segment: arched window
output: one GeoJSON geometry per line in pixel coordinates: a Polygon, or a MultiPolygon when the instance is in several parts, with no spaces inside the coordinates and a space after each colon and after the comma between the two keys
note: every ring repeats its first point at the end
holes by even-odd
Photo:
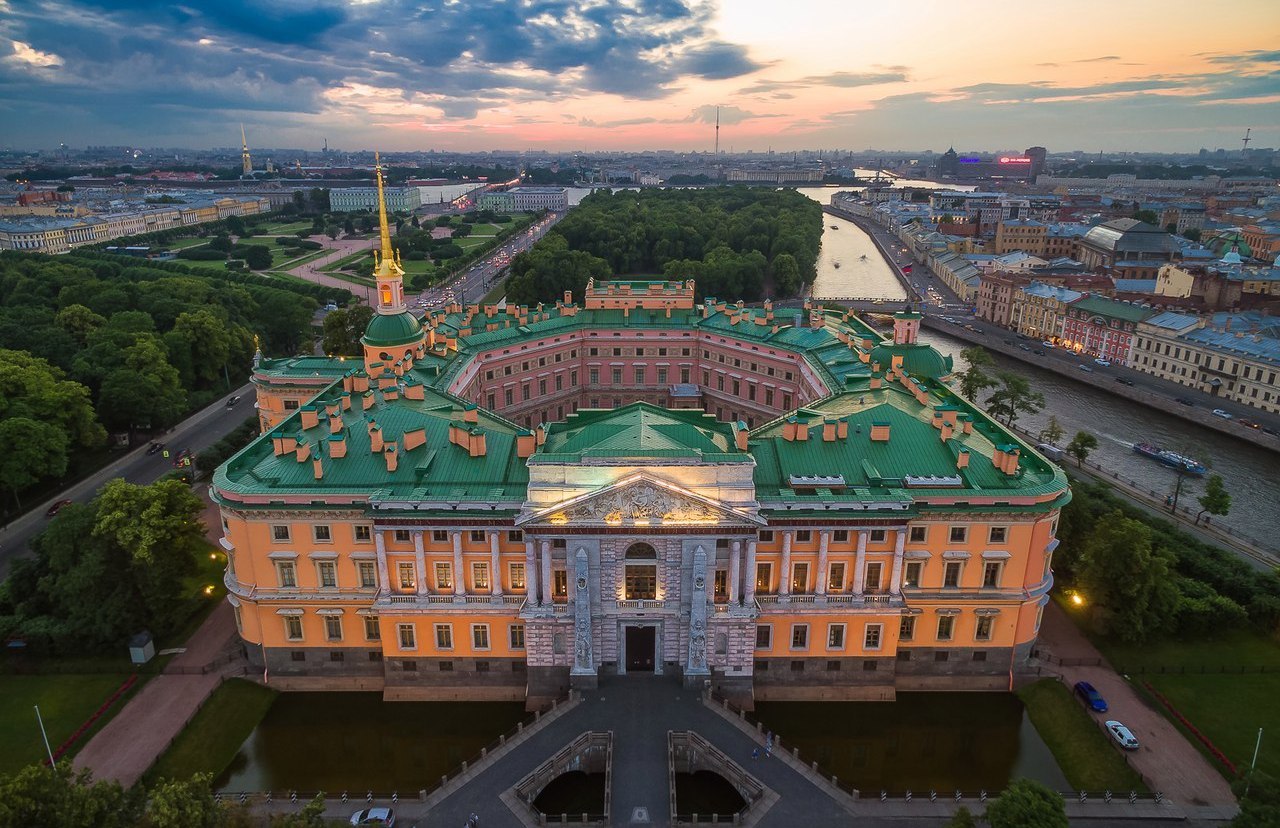
{"type": "Polygon", "coordinates": [[[624,589],[626,600],[654,600],[657,596],[657,552],[649,543],[638,542],[630,546],[623,555],[626,561],[624,576],[624,589]]]}
{"type": "Polygon", "coordinates": [[[657,555],[656,550],[648,543],[640,542],[632,545],[625,551],[625,559],[636,559],[651,560],[656,559],[657,555]]]}

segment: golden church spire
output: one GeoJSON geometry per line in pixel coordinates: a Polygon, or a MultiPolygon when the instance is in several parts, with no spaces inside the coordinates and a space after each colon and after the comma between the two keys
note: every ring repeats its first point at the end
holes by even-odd
{"type": "Polygon", "coordinates": [[[377,186],[380,238],[380,249],[376,255],[376,262],[373,274],[377,283],[378,297],[377,312],[385,314],[402,313],[406,308],[403,299],[403,272],[392,244],[385,202],[383,174],[379,155],[375,151],[375,170],[377,186]]]}
{"type": "Polygon", "coordinates": [[[252,165],[251,156],[247,144],[247,140],[243,124],[241,122],[242,140],[242,176],[249,176],[252,172],[252,165]]]}

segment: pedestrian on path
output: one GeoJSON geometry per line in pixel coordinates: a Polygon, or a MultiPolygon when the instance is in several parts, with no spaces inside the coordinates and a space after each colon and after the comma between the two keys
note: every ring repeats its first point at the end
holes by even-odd
{"type": "Polygon", "coordinates": [[[760,754],[759,747],[753,748],[752,757],[753,761],[758,761],[760,754]]]}
{"type": "Polygon", "coordinates": [[[766,736],[765,753],[766,758],[771,758],[774,738],[772,732],[768,731],[766,736]]]}

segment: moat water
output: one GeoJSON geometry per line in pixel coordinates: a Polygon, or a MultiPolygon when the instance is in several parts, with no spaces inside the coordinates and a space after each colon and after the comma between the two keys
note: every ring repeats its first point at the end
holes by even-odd
{"type": "MultiPolygon", "coordinates": [[[[413,793],[478,755],[479,751],[526,716],[521,703],[461,703],[383,702],[379,693],[282,693],[215,783],[220,791],[348,791],[355,798],[367,791],[413,793]]],[[[999,693],[903,693],[896,702],[838,703],[761,703],[757,715],[789,745],[799,746],[803,756],[818,759],[823,769],[868,790],[998,790],[1014,777],[1029,776],[1066,791],[1066,781],[1014,695],[999,693]]],[[[590,787],[566,782],[547,796],[553,812],[576,810],[596,801],[590,787]]],[[[721,803],[712,789],[690,784],[685,796],[711,796],[704,809],[721,803]]],[[[662,738],[663,727],[655,722],[654,739],[662,738]]]]}

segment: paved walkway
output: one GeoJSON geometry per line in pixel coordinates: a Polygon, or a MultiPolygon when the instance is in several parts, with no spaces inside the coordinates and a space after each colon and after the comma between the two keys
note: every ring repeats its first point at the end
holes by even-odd
{"type": "MultiPolygon", "coordinates": [[[[1131,729],[1142,745],[1141,749],[1128,754],[1131,765],[1145,777],[1151,787],[1184,806],[1234,806],[1236,801],[1225,779],[1160,711],[1150,706],[1125,679],[1103,661],[1100,667],[1059,667],[1068,686],[1080,680],[1089,681],[1107,700],[1109,711],[1104,718],[1121,721],[1131,729]]],[[[1054,601],[1046,606],[1037,647],[1063,659],[1102,659],[1101,654],[1054,601]]]]}

